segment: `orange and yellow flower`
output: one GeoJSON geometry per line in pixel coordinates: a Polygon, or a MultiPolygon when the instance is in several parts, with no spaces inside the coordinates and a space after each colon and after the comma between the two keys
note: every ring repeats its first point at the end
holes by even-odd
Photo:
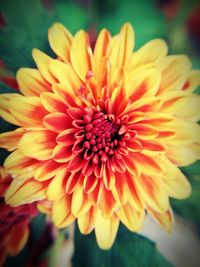
{"type": "Polygon", "coordinates": [[[190,184],[177,166],[187,166],[200,158],[200,129],[197,123],[200,113],[200,98],[193,92],[200,82],[200,71],[191,70],[191,62],[185,55],[167,56],[167,44],[161,39],[152,40],[134,52],[134,32],[130,24],[125,24],[118,35],[113,36],[105,29],[101,31],[92,51],[87,33],[81,30],[73,36],[63,25],[56,23],[49,30],[49,43],[57,58],[55,60],[37,49],[32,50],[37,69],[23,68],[18,71],[17,78],[21,94],[5,94],[1,95],[0,114],[6,121],[21,127],[14,131],[0,134],[0,146],[14,152],[9,155],[4,164],[7,171],[15,178],[6,194],[6,200],[10,205],[15,206],[43,199],[52,202],[51,216],[56,226],[60,228],[65,227],[77,219],[80,231],[84,234],[88,234],[94,229],[99,247],[108,249],[114,241],[120,221],[131,231],[140,231],[147,211],[169,232],[172,225],[172,213],[170,209],[169,197],[181,199],[187,197],[191,192],[190,184]]]}
{"type": "Polygon", "coordinates": [[[4,196],[7,189],[12,180],[11,176],[6,173],[4,169],[0,165],[0,241],[1,239],[0,246],[0,266],[3,266],[7,256],[14,256],[18,254],[22,250],[26,243],[29,235],[29,223],[32,218],[37,215],[37,210],[35,204],[28,204],[19,206],[14,208],[6,204],[4,200],[4,196]]]}

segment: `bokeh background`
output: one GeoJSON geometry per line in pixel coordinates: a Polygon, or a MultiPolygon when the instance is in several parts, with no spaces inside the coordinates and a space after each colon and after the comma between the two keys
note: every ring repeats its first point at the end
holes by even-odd
{"type": "MultiPolygon", "coordinates": [[[[109,29],[112,34],[116,34],[124,22],[129,22],[134,26],[136,37],[136,49],[153,38],[163,38],[168,42],[170,54],[186,54],[190,56],[194,69],[200,69],[200,1],[188,0],[107,0],[73,0],[0,0],[0,93],[15,92],[17,85],[15,78],[16,71],[21,67],[30,67],[34,66],[31,54],[32,48],[38,48],[53,56],[48,44],[47,35],[48,28],[56,21],[63,23],[73,34],[80,29],[88,30],[92,46],[94,45],[95,39],[100,29],[105,28],[109,29]]],[[[40,215],[32,222],[30,240],[22,252],[17,257],[8,259],[6,266],[28,267],[35,266],[41,267],[50,266],[54,267],[58,266],[89,267],[109,267],[113,266],[120,267],[167,267],[171,266],[190,267],[195,267],[199,266],[198,254],[200,230],[200,163],[198,162],[181,170],[186,174],[192,185],[193,190],[191,197],[183,201],[171,201],[173,209],[178,213],[175,240],[159,236],[159,232],[155,233],[151,221],[147,221],[144,232],[138,235],[129,232],[125,228],[121,227],[113,248],[107,252],[102,251],[98,248],[93,233],[85,238],[76,230],[74,235],[67,231],[64,240],[55,241],[56,231],[44,215],[40,215]],[[51,259],[56,252],[61,260],[55,265],[51,259]],[[174,254],[170,256],[170,246],[174,254]],[[166,241],[169,245],[163,246],[166,241]],[[147,235],[149,238],[144,237],[143,234],[147,235]]],[[[0,119],[0,132],[14,130],[13,126],[0,119]]],[[[7,154],[6,150],[0,150],[0,164],[2,165],[7,154]]],[[[196,91],[200,93],[200,87],[196,91]]]]}

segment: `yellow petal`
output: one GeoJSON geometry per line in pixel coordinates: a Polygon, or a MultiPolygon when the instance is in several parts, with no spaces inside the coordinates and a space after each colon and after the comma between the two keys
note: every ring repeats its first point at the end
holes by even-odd
{"type": "Polygon", "coordinates": [[[189,74],[185,83],[183,86],[182,90],[185,92],[190,93],[194,91],[196,89],[197,89],[200,84],[200,71],[198,70],[191,70],[189,73],[189,74]]]}
{"type": "Polygon", "coordinates": [[[58,228],[66,227],[67,226],[74,221],[75,217],[71,214],[71,196],[67,195],[65,197],[61,198],[53,203],[52,212],[52,219],[55,224],[58,228]]]}
{"type": "Polygon", "coordinates": [[[119,225],[119,220],[116,215],[114,215],[110,218],[104,218],[100,210],[97,210],[97,212],[95,220],[95,233],[97,241],[98,244],[101,249],[106,249],[104,250],[110,249],[115,239],[119,225]]]}
{"type": "Polygon", "coordinates": [[[28,203],[31,203],[45,198],[45,190],[43,184],[38,182],[33,179],[28,179],[16,178],[11,184],[6,192],[5,197],[6,203],[7,203],[12,206],[17,206],[28,203]]]}
{"type": "Polygon", "coordinates": [[[121,29],[121,30],[118,36],[117,35],[115,39],[113,39],[113,43],[112,45],[110,58],[111,66],[112,69],[115,69],[116,65],[118,67],[123,67],[126,62],[130,59],[133,50],[134,44],[134,32],[132,27],[131,24],[127,23],[125,23],[121,29]]]}
{"type": "Polygon", "coordinates": [[[47,111],[42,107],[41,102],[39,97],[31,96],[26,97],[24,96],[20,96],[14,98],[10,100],[9,105],[9,109],[10,113],[14,116],[21,126],[27,127],[42,126],[42,121],[43,117],[47,114],[47,111]]]}
{"type": "Polygon", "coordinates": [[[78,220],[78,225],[79,229],[82,234],[88,234],[93,230],[94,226],[94,222],[96,214],[96,210],[93,206],[92,209],[91,207],[89,211],[84,214],[78,217],[77,222],[78,220]]]}
{"type": "Polygon", "coordinates": [[[155,96],[159,88],[161,79],[161,75],[158,69],[147,65],[137,68],[131,72],[127,83],[125,87],[126,93],[128,98],[129,98],[133,101],[135,101],[142,97],[150,97],[155,96]]]}
{"type": "Polygon", "coordinates": [[[58,199],[66,194],[65,189],[65,184],[67,169],[62,169],[64,170],[59,171],[51,181],[47,188],[46,195],[49,200],[54,200],[58,199]]]}
{"type": "Polygon", "coordinates": [[[25,156],[34,158],[40,160],[47,160],[51,158],[52,156],[52,151],[56,144],[55,139],[56,135],[53,133],[47,130],[36,130],[34,131],[30,131],[23,135],[18,145],[19,149],[19,151],[25,155],[25,156]]]}
{"type": "Polygon", "coordinates": [[[83,82],[84,80],[85,82],[86,75],[90,69],[91,71],[92,69],[92,51],[89,45],[89,39],[87,33],[81,30],[82,31],[77,32],[73,39],[71,48],[70,53],[71,62],[74,69],[83,82]]]}
{"type": "Polygon", "coordinates": [[[167,192],[164,187],[162,181],[160,177],[156,176],[156,172],[153,177],[143,175],[140,177],[136,177],[134,180],[141,198],[143,198],[147,205],[151,207],[154,210],[161,213],[165,212],[169,207],[169,201],[168,197],[167,192]]]}
{"type": "Polygon", "coordinates": [[[56,54],[58,56],[64,61],[69,61],[69,54],[72,37],[72,36],[70,33],[62,24],[58,23],[54,23],[48,32],[48,37],[50,45],[52,49],[56,54]]]}
{"type": "Polygon", "coordinates": [[[130,67],[133,68],[143,65],[151,63],[156,63],[158,62],[167,55],[168,50],[167,45],[165,41],[160,39],[155,39],[151,41],[142,46],[141,48],[132,55],[130,67]]]}
{"type": "Polygon", "coordinates": [[[117,210],[117,214],[119,218],[126,227],[131,231],[136,232],[140,230],[142,228],[145,216],[145,214],[144,210],[140,212],[136,211],[128,204],[125,205],[120,207],[118,211],[117,210]]]}
{"type": "Polygon", "coordinates": [[[7,121],[12,124],[16,125],[20,125],[19,121],[17,120],[11,112],[9,108],[10,107],[10,103],[12,99],[17,98],[22,95],[13,93],[11,94],[1,94],[0,97],[0,117],[1,117],[6,121],[7,121]]]}
{"type": "Polygon", "coordinates": [[[20,140],[23,135],[26,131],[22,128],[19,128],[16,130],[5,133],[0,134],[0,147],[7,149],[9,151],[15,150],[17,148],[19,140],[20,140]]]}
{"type": "Polygon", "coordinates": [[[52,59],[52,58],[47,55],[41,51],[37,49],[33,49],[32,54],[32,55],[37,66],[41,74],[47,82],[52,83],[52,84],[56,82],[56,80],[52,75],[49,70],[49,65],[52,59]]]}
{"type": "Polygon", "coordinates": [[[36,169],[35,169],[38,163],[35,159],[30,158],[26,157],[21,153],[20,154],[19,150],[17,150],[13,152],[5,159],[4,166],[7,172],[11,174],[14,178],[16,176],[22,178],[29,178],[33,177],[34,174],[36,169]]]}
{"type": "Polygon", "coordinates": [[[51,72],[56,78],[59,82],[60,83],[64,85],[66,89],[66,93],[67,92],[73,96],[75,96],[75,92],[80,88],[81,84],[80,80],[79,79],[76,74],[72,68],[69,64],[66,64],[58,60],[52,60],[49,66],[49,68],[51,72]]]}
{"type": "Polygon", "coordinates": [[[159,90],[159,94],[165,92],[172,90],[180,90],[184,85],[186,81],[187,74],[188,74],[191,67],[191,63],[188,57],[184,56],[169,56],[165,58],[159,63],[159,68],[161,72],[162,77],[160,86],[159,90]]]}
{"type": "Polygon", "coordinates": [[[46,81],[44,79],[40,73],[37,69],[25,68],[21,68],[17,73],[16,77],[19,85],[20,91],[24,94],[22,95],[31,96],[38,96],[42,93],[44,92],[51,91],[51,87],[49,83],[46,81]]]}
{"type": "Polygon", "coordinates": [[[148,213],[152,216],[155,221],[159,223],[161,227],[165,229],[166,231],[170,233],[172,230],[173,225],[174,221],[174,218],[173,213],[170,207],[165,213],[160,213],[156,212],[153,210],[149,208],[147,208],[148,213]]]}
{"type": "Polygon", "coordinates": [[[50,159],[51,160],[43,161],[42,161],[37,165],[36,170],[34,176],[35,179],[39,181],[43,181],[48,180],[53,177],[57,174],[58,174],[64,169],[66,169],[66,165],[62,164],[60,164],[56,162],[55,161],[50,159]]]}

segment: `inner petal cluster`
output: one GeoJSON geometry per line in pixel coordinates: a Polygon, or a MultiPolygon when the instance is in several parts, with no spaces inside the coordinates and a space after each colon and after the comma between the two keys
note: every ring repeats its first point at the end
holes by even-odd
{"type": "MultiPolygon", "coordinates": [[[[86,172],[91,172],[96,165],[101,164],[99,165],[105,164],[115,156],[117,155],[120,159],[120,148],[124,147],[125,145],[124,137],[126,133],[123,129],[123,125],[121,121],[118,117],[113,114],[110,114],[103,110],[97,107],[91,106],[93,107],[87,107],[82,110],[77,108],[75,112],[81,115],[78,118],[73,120],[72,125],[76,130],[74,134],[74,139],[75,141],[72,148],[73,154],[73,161],[77,158],[88,161],[88,165],[94,166],[88,170],[88,168],[81,170],[85,176],[86,172]]],[[[74,118],[74,111],[72,115],[69,109],[69,114],[74,118]]]]}

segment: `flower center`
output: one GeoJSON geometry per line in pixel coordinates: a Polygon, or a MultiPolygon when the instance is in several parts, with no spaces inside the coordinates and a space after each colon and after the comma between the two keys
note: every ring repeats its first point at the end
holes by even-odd
{"type": "Polygon", "coordinates": [[[123,146],[124,141],[123,140],[123,136],[124,132],[121,131],[122,127],[120,119],[115,117],[115,115],[111,114],[106,114],[103,110],[98,111],[97,109],[90,109],[86,108],[85,111],[86,111],[81,120],[74,120],[73,125],[77,128],[79,128],[79,130],[74,136],[76,140],[73,147],[73,153],[82,153],[84,158],[88,160],[91,159],[94,164],[96,164],[100,161],[104,163],[114,154],[116,149],[120,146],[123,146]]]}

